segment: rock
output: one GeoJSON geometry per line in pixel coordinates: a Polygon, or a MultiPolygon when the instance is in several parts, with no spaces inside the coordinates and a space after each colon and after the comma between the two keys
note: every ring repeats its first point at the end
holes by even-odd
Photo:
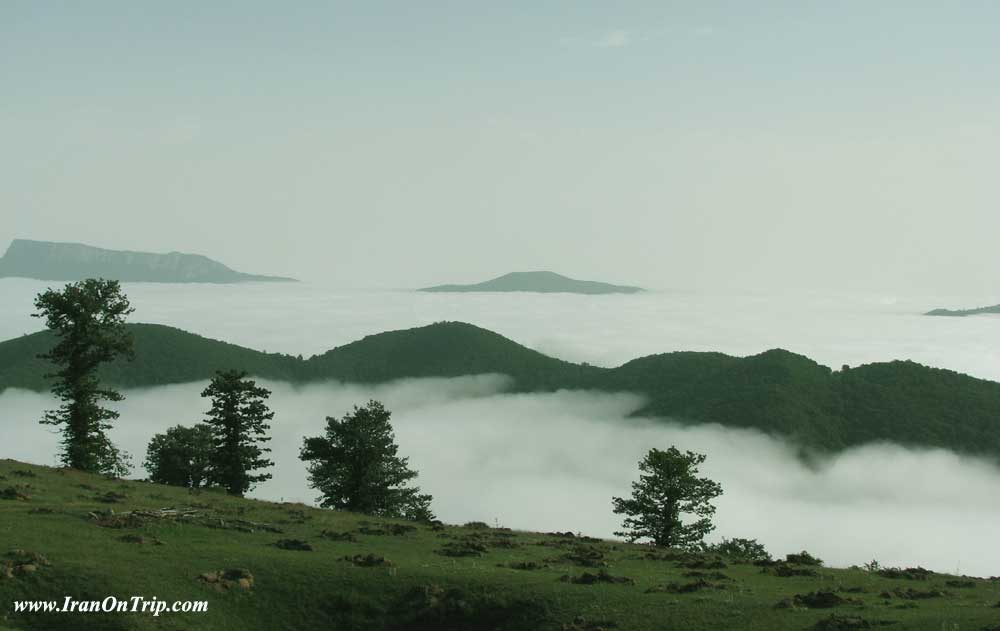
{"type": "Polygon", "coordinates": [[[32,563],[28,563],[21,565],[17,566],[15,572],[19,574],[25,575],[34,573],[39,569],[38,566],[32,563]]]}
{"type": "Polygon", "coordinates": [[[238,586],[241,590],[247,590],[251,589],[253,584],[251,580],[246,578],[241,578],[236,581],[238,586]]]}
{"type": "Polygon", "coordinates": [[[219,580],[219,574],[216,572],[208,572],[200,574],[198,578],[203,581],[209,583],[217,583],[219,580]]]}

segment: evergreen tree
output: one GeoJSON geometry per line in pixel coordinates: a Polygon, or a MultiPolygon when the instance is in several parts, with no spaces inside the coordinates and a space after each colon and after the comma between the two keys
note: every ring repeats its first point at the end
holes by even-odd
{"type": "Polygon", "coordinates": [[[50,351],[39,356],[54,363],[60,370],[45,376],[55,379],[52,389],[53,394],[64,403],[56,410],[47,411],[40,423],[60,426],[62,433],[62,452],[59,459],[65,466],[89,472],[120,476],[127,474],[131,467],[128,456],[113,445],[107,433],[120,413],[101,406],[101,401],[120,402],[125,397],[115,390],[101,385],[97,372],[101,365],[120,356],[133,357],[133,340],[125,325],[125,318],[134,311],[116,280],[87,279],[66,285],[61,291],[50,289],[36,296],[34,317],[45,318],[47,327],[55,334],[57,341],[50,351]]]}
{"type": "Polygon", "coordinates": [[[371,400],[366,406],[359,408],[339,419],[328,417],[325,436],[305,438],[300,457],[307,462],[311,486],[323,493],[319,499],[323,507],[356,512],[379,516],[404,518],[425,521],[434,519],[430,508],[431,496],[420,492],[419,487],[405,487],[407,482],[418,476],[417,472],[408,468],[408,458],[396,456],[398,450],[390,421],[390,413],[379,401],[371,400]]]}
{"type": "Polygon", "coordinates": [[[156,483],[197,489],[207,485],[208,473],[211,457],[213,433],[210,426],[204,423],[198,423],[192,427],[176,426],[169,429],[164,434],[156,434],[148,444],[146,460],[143,465],[150,474],[150,480],[156,483]]]}
{"type": "Polygon", "coordinates": [[[658,546],[690,548],[698,546],[706,534],[715,528],[710,519],[716,510],[710,501],[722,494],[721,486],[708,478],[697,478],[697,469],[706,456],[689,451],[683,453],[671,446],[667,451],[651,449],[639,465],[641,473],[639,481],[632,483],[632,498],[613,498],[614,513],[627,515],[623,523],[623,531],[614,533],[631,541],[647,538],[658,546]],[[692,515],[697,518],[686,523],[682,520],[682,515],[692,515]]]}
{"type": "Polygon", "coordinates": [[[265,403],[271,392],[249,380],[245,371],[218,371],[201,395],[212,399],[212,405],[205,420],[212,433],[211,457],[208,473],[208,483],[225,488],[231,495],[242,496],[256,484],[272,477],[270,473],[251,473],[274,464],[263,455],[271,450],[260,445],[270,440],[266,433],[270,426],[266,423],[274,416],[265,403]]]}

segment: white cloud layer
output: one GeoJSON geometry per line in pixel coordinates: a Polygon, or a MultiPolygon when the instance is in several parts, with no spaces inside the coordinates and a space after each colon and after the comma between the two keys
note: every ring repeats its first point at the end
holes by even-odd
{"type": "MultiPolygon", "coordinates": [[[[1000,575],[1000,549],[995,544],[995,527],[1000,521],[1000,507],[993,500],[1000,485],[1000,470],[991,464],[941,451],[918,451],[885,444],[855,449],[809,467],[796,459],[789,445],[755,432],[710,426],[687,427],[625,418],[642,402],[637,396],[573,392],[525,395],[503,394],[504,378],[485,376],[454,379],[409,380],[376,387],[330,384],[295,387],[279,383],[265,383],[272,388],[274,478],[254,492],[261,498],[312,501],[316,494],[306,486],[306,471],[297,457],[303,436],[321,434],[325,416],[339,416],[374,396],[390,407],[401,451],[420,472],[418,483],[434,496],[434,508],[441,518],[453,522],[480,520],[522,529],[571,530],[609,537],[620,522],[611,512],[610,497],[627,493],[639,460],[649,448],[674,445],[708,454],[703,473],[722,483],[726,493],[718,500],[717,530],[712,537],[757,537],[776,555],[806,549],[836,565],[860,564],[875,558],[885,565],[921,565],[938,570],[983,575],[1000,575]]],[[[197,422],[206,406],[199,396],[203,383],[130,391],[113,437],[140,460],[150,436],[175,424],[197,422]]],[[[0,456],[53,465],[58,437],[35,421],[51,402],[46,395],[9,390],[0,397],[0,456]]]]}

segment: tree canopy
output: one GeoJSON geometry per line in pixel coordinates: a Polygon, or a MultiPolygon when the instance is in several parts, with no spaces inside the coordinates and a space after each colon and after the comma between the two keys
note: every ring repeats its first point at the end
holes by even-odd
{"type": "Polygon", "coordinates": [[[339,419],[328,416],[325,436],[305,438],[300,456],[308,465],[310,485],[321,492],[320,503],[324,507],[388,517],[398,517],[419,520],[433,519],[430,509],[431,495],[421,494],[419,487],[407,487],[407,483],[419,475],[408,467],[408,459],[397,455],[398,449],[390,421],[391,413],[378,401],[372,400],[362,408],[355,406],[353,412],[339,419]]]}
{"type": "Polygon", "coordinates": [[[34,302],[37,311],[32,315],[45,319],[46,325],[56,335],[57,343],[38,357],[56,364],[58,370],[46,376],[55,380],[51,392],[64,403],[56,410],[47,411],[41,423],[60,426],[63,435],[61,460],[64,465],[85,471],[115,475],[124,475],[130,468],[127,456],[112,443],[107,432],[119,415],[117,411],[103,407],[101,401],[119,402],[125,398],[121,393],[102,384],[97,374],[98,367],[120,356],[133,357],[133,340],[125,325],[125,320],[134,310],[116,280],[88,279],[66,285],[62,290],[49,289],[37,296],[34,302]]]}
{"type": "Polygon", "coordinates": [[[641,539],[649,539],[659,546],[687,548],[696,547],[714,527],[711,520],[716,508],[709,502],[723,493],[721,486],[710,479],[697,477],[698,466],[706,460],[704,455],[688,451],[682,453],[673,446],[666,450],[651,449],[639,464],[640,479],[632,484],[632,496],[628,498],[612,498],[614,513],[626,515],[623,524],[623,530],[614,534],[627,538],[631,542],[641,539]],[[695,517],[686,521],[682,517],[686,515],[695,517]]]}
{"type": "Polygon", "coordinates": [[[146,458],[143,464],[149,473],[151,482],[198,489],[207,484],[211,458],[213,434],[210,426],[204,423],[199,423],[191,427],[178,425],[169,429],[164,433],[155,435],[148,445],[146,458]]]}
{"type": "Polygon", "coordinates": [[[223,487],[232,495],[242,496],[256,484],[272,477],[270,473],[252,473],[274,465],[265,455],[270,449],[261,445],[271,439],[266,435],[270,427],[268,423],[274,416],[265,403],[271,391],[256,385],[255,381],[248,379],[245,371],[230,370],[217,372],[200,396],[213,400],[205,420],[212,434],[211,458],[208,473],[208,483],[223,487]]]}

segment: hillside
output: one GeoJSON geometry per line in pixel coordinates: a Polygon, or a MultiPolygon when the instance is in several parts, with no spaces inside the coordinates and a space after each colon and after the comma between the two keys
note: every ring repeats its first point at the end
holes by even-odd
{"type": "MultiPolygon", "coordinates": [[[[449,322],[373,335],[305,360],[279,354],[266,354],[160,325],[129,324],[137,345],[135,362],[118,361],[104,368],[103,377],[116,386],[133,387],[206,380],[219,368],[242,368],[259,377],[298,383],[332,380],[363,383],[379,383],[413,377],[450,377],[498,372],[510,376],[515,392],[543,392],[574,388],[645,395],[648,404],[636,414],[690,423],[718,423],[726,426],[750,428],[791,439],[803,447],[832,451],[876,441],[888,441],[910,446],[941,447],[968,454],[1000,457],[1000,384],[945,370],[902,361],[870,364],[836,372],[800,355],[777,349],[744,358],[706,352],[677,352],[643,357],[612,369],[575,364],[545,356],[490,331],[464,323],[449,322]]],[[[37,358],[53,342],[49,333],[41,332],[0,343],[0,388],[47,389],[46,364],[37,358]]]]}
{"type": "MultiPolygon", "coordinates": [[[[1000,582],[911,570],[828,569],[795,557],[779,562],[753,564],[726,557],[599,540],[573,534],[520,532],[474,523],[463,526],[406,523],[308,507],[235,498],[214,492],[199,492],[0,460],[0,525],[5,548],[0,553],[0,629],[27,631],[150,631],[154,630],[223,631],[319,630],[504,631],[661,631],[667,619],[672,630],[762,629],[785,631],[870,629],[890,623],[893,630],[996,629],[1000,582]],[[166,601],[206,601],[207,613],[137,613],[13,613],[15,600],[52,600],[61,605],[67,596],[84,601],[141,597],[166,601]]],[[[797,550],[770,551],[781,556],[797,550]]]]}
{"type": "Polygon", "coordinates": [[[594,281],[578,280],[547,271],[537,271],[533,272],[513,272],[491,280],[475,284],[461,285],[457,284],[441,285],[420,289],[424,292],[522,292],[596,294],[637,293],[643,291],[640,287],[616,285],[594,281]]]}
{"type": "Polygon", "coordinates": [[[985,307],[962,310],[952,310],[941,308],[935,309],[924,314],[924,315],[933,316],[964,317],[967,316],[989,314],[1000,314],[1000,305],[994,305],[985,307]]]}
{"type": "Polygon", "coordinates": [[[135,282],[191,283],[230,283],[252,281],[294,281],[289,278],[248,274],[235,271],[224,265],[205,256],[175,252],[163,254],[111,250],[75,243],[61,243],[14,239],[0,261],[0,277],[20,277],[56,281],[76,281],[88,278],[101,278],[135,282]]]}

